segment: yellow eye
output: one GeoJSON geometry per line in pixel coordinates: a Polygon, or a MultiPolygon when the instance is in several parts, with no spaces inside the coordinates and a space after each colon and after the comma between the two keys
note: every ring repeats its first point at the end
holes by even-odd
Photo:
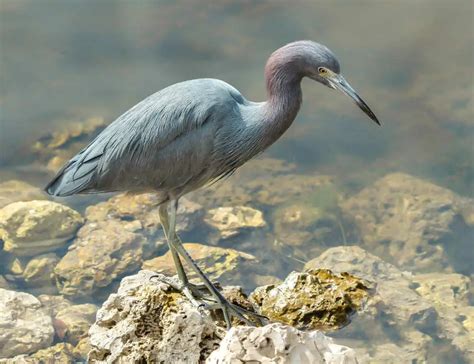
{"type": "Polygon", "coordinates": [[[328,70],[326,68],[320,67],[319,66],[318,71],[321,76],[326,76],[328,74],[328,70]]]}

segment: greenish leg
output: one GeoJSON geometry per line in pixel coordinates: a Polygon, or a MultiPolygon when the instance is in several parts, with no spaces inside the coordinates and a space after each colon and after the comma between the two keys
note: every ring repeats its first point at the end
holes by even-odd
{"type": "MultiPolygon", "coordinates": [[[[255,324],[243,315],[243,312],[253,314],[241,308],[228,302],[212,283],[204,273],[197,265],[185,249],[176,233],[176,217],[178,204],[178,200],[173,200],[170,205],[169,228],[168,241],[170,248],[174,249],[195,272],[199,277],[205,286],[217,302],[212,306],[221,309],[228,329],[231,327],[231,317],[234,316],[249,325],[253,326],[255,324]]],[[[255,314],[258,318],[260,315],[255,314]]],[[[211,305],[207,305],[208,309],[211,305]]]]}
{"type": "Polygon", "coordinates": [[[159,206],[159,210],[160,222],[164,231],[165,236],[167,240],[168,244],[177,272],[179,278],[181,282],[185,287],[189,282],[183,266],[178,254],[172,246],[169,241],[169,218],[167,209],[168,207],[168,203],[165,203],[159,206]]]}

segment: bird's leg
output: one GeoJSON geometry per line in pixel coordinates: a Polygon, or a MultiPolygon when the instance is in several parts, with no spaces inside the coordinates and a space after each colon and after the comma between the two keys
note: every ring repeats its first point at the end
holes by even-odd
{"type": "MultiPolygon", "coordinates": [[[[243,315],[243,312],[250,314],[253,314],[227,301],[225,298],[212,283],[192,259],[183,246],[175,231],[176,225],[176,216],[178,204],[178,200],[172,200],[170,208],[169,229],[168,242],[175,250],[195,272],[200,278],[205,286],[216,301],[216,308],[221,308],[228,330],[231,326],[231,317],[234,316],[248,325],[252,326],[255,324],[243,315]]],[[[258,314],[254,316],[260,318],[258,314]]]]}
{"type": "Polygon", "coordinates": [[[179,278],[183,285],[188,285],[188,279],[181,261],[178,254],[169,242],[169,218],[167,209],[169,204],[164,203],[159,206],[159,210],[160,222],[162,226],[165,236],[167,240],[168,244],[177,272],[179,278]]]}
{"type": "Polygon", "coordinates": [[[177,271],[178,277],[182,285],[181,292],[197,307],[201,307],[206,305],[195,300],[194,296],[203,296],[197,290],[193,290],[190,284],[183,266],[178,254],[174,248],[170,243],[169,234],[170,223],[167,209],[169,204],[165,203],[159,206],[159,210],[160,222],[162,226],[165,236],[167,240],[170,251],[177,271]]]}

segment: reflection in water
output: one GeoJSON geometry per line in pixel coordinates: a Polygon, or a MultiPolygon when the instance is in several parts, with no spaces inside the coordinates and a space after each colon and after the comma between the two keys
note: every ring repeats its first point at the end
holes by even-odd
{"type": "MultiPolygon", "coordinates": [[[[0,128],[0,182],[19,178],[41,187],[67,158],[82,147],[105,124],[148,95],[172,83],[192,78],[211,77],[223,79],[238,88],[249,100],[264,100],[263,66],[269,54],[284,43],[298,39],[312,39],[329,45],[342,61],[342,73],[374,109],[384,127],[372,127],[362,113],[344,97],[312,82],[304,82],[304,104],[296,121],[282,139],[264,155],[276,158],[257,161],[217,187],[191,196],[208,209],[223,205],[249,205],[262,210],[269,226],[218,244],[249,252],[261,259],[264,270],[255,273],[257,278],[247,281],[247,289],[266,280],[265,275],[282,277],[328,249],[357,244],[401,268],[424,273],[412,282],[395,280],[398,289],[428,297],[440,315],[436,329],[423,320],[423,302],[417,301],[414,320],[388,312],[404,325],[406,336],[399,338],[400,328],[380,319],[367,330],[380,331],[380,343],[367,333],[359,318],[337,335],[356,342],[367,340],[380,349],[389,340],[419,353],[430,349],[439,354],[438,362],[462,360],[459,353],[441,333],[452,306],[442,306],[435,292],[428,289],[428,282],[456,287],[453,301],[458,307],[457,336],[470,321],[468,277],[474,274],[469,248],[473,215],[466,197],[472,197],[474,177],[472,140],[474,136],[472,51],[472,3],[459,0],[454,7],[443,1],[408,3],[380,2],[334,2],[330,4],[257,2],[117,2],[3,1],[0,6],[0,128]],[[442,189],[399,172],[423,178],[446,188],[442,189]],[[461,279],[446,274],[462,273],[461,279]],[[448,276],[458,280],[443,283],[448,276]]],[[[11,255],[0,256],[9,262],[0,275],[19,277],[29,264],[28,274],[67,254],[66,250],[29,262],[11,255]]],[[[84,213],[86,207],[110,196],[76,197],[60,200],[84,213]]],[[[217,233],[196,227],[185,237],[191,241],[203,241],[217,233]]],[[[47,294],[45,289],[15,278],[18,289],[47,294]]],[[[134,226],[135,218],[114,209],[111,214],[134,226]]],[[[37,191],[23,193],[30,198],[38,198],[37,191]]],[[[85,277],[77,287],[91,283],[85,277]]],[[[157,221],[138,218],[152,225],[157,221]]]]}

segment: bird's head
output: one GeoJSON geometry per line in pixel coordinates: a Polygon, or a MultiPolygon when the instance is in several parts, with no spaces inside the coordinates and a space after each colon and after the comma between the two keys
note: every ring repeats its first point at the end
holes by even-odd
{"type": "Polygon", "coordinates": [[[325,46],[308,40],[307,45],[310,57],[308,57],[308,64],[306,65],[306,69],[308,77],[329,87],[340,91],[351,98],[359,107],[365,113],[376,123],[381,125],[376,116],[365,102],[345,79],[341,74],[339,62],[333,52],[325,46]]]}
{"type": "Polygon", "coordinates": [[[285,62],[292,67],[294,72],[298,73],[302,77],[308,77],[329,87],[340,91],[351,98],[374,122],[380,125],[380,123],[375,115],[364,101],[341,74],[339,62],[336,56],[330,49],[323,45],[312,41],[299,41],[290,43],[274,52],[269,61],[270,65],[272,58],[285,62]]]}

